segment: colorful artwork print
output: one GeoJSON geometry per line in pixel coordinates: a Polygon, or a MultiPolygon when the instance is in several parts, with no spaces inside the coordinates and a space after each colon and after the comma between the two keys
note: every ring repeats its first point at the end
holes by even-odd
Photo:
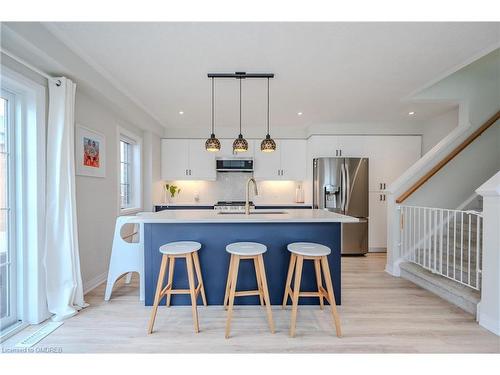
{"type": "Polygon", "coordinates": [[[83,137],[83,165],[88,167],[99,168],[100,164],[99,141],[87,137],[83,137]]]}

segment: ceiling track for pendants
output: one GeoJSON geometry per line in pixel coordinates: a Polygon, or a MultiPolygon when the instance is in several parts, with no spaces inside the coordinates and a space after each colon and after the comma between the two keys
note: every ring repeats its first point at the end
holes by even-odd
{"type": "Polygon", "coordinates": [[[232,73],[209,73],[206,75],[210,78],[224,78],[245,79],[255,79],[270,78],[274,78],[274,73],[255,73],[239,72],[236,72],[232,73]]]}

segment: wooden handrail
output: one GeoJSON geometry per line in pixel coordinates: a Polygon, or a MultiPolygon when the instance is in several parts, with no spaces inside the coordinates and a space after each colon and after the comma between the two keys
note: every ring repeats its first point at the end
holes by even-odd
{"type": "Polygon", "coordinates": [[[400,204],[424,184],[433,176],[439,171],[449,162],[470,144],[492,125],[500,119],[500,111],[498,111],[481,126],[470,135],[458,146],[428,172],[418,180],[406,191],[396,199],[396,203],[400,204]]]}

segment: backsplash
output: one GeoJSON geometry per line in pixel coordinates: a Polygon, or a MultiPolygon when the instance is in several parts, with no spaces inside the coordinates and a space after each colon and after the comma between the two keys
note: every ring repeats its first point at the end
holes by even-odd
{"type": "MultiPolygon", "coordinates": [[[[217,173],[217,181],[164,181],[164,183],[170,183],[178,186],[181,190],[180,194],[173,199],[171,199],[171,203],[181,203],[192,204],[196,203],[205,204],[213,204],[218,201],[244,201],[246,192],[246,183],[251,174],[247,173],[217,173]]],[[[253,195],[253,188],[251,191],[251,201],[261,204],[284,203],[290,204],[295,202],[295,198],[296,188],[302,183],[294,181],[257,181],[259,193],[258,197],[253,195]]],[[[164,197],[161,202],[155,203],[166,203],[164,197]]]]}

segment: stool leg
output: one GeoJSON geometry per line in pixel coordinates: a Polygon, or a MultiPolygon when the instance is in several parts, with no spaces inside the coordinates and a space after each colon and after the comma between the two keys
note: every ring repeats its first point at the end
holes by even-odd
{"type": "Polygon", "coordinates": [[[223,304],[225,309],[227,310],[227,307],[229,299],[229,295],[231,283],[232,272],[234,260],[234,256],[231,254],[229,263],[229,267],[227,276],[226,289],[225,293],[224,300],[223,304]]]}
{"type": "Polygon", "coordinates": [[[260,305],[263,306],[264,306],[263,295],[263,290],[261,276],[261,271],[259,268],[259,264],[258,257],[255,257],[253,258],[255,270],[256,275],[257,285],[259,291],[259,295],[260,305]]]}
{"type": "Polygon", "coordinates": [[[152,333],[155,320],[159,303],[161,299],[160,295],[162,288],[167,264],[168,256],[163,254],[162,259],[158,278],[157,285],[153,307],[151,314],[149,323],[148,332],[150,334],[152,333]]]}
{"type": "Polygon", "coordinates": [[[319,299],[320,305],[320,309],[323,310],[324,308],[324,304],[322,292],[322,284],[321,271],[320,260],[318,259],[314,259],[315,272],[317,284],[318,291],[320,294],[319,299]]]}
{"type": "Polygon", "coordinates": [[[230,288],[229,299],[228,309],[225,334],[226,339],[229,338],[231,321],[232,317],[234,300],[235,296],[237,280],[239,265],[240,260],[239,256],[235,255],[232,266],[231,279],[230,284],[231,284],[230,288]]]}
{"type": "MultiPolygon", "coordinates": [[[[175,264],[175,257],[169,257],[169,266],[167,286],[168,285],[170,284],[171,289],[173,289],[173,279],[175,264]]],[[[167,290],[166,305],[168,307],[170,306],[171,296],[171,290],[167,290]]]]}
{"type": "Polygon", "coordinates": [[[291,254],[288,272],[286,282],[284,295],[282,307],[283,309],[286,308],[287,303],[289,294],[290,294],[290,284],[292,280],[293,273],[296,261],[296,257],[295,254],[291,254]]]}
{"type": "Polygon", "coordinates": [[[264,296],[266,306],[266,310],[269,326],[272,334],[275,332],[275,329],[272,315],[271,306],[266,276],[264,263],[262,253],[257,258],[259,266],[259,271],[260,273],[259,278],[261,279],[264,296]]]}
{"type": "Polygon", "coordinates": [[[202,297],[203,303],[205,307],[207,306],[207,302],[205,292],[203,280],[201,271],[201,267],[199,261],[198,252],[196,251],[192,253],[194,264],[195,269],[198,281],[198,283],[200,286],[200,292],[202,297]]]}
{"type": "Polygon", "coordinates": [[[197,309],[196,294],[195,287],[196,289],[194,278],[194,268],[192,254],[188,253],[186,256],[186,261],[190,293],[191,297],[192,311],[194,325],[195,333],[199,333],[199,327],[197,309]]]}
{"type": "Polygon", "coordinates": [[[337,311],[335,298],[334,293],[329,266],[328,263],[327,256],[321,257],[321,262],[326,285],[328,294],[330,300],[330,304],[333,317],[337,335],[338,337],[342,337],[340,319],[337,311]]]}
{"type": "Polygon", "coordinates": [[[299,255],[296,258],[296,262],[295,277],[293,293],[292,302],[292,311],[290,331],[290,336],[295,338],[295,333],[297,314],[298,305],[300,289],[300,285],[302,273],[303,260],[303,256],[299,255]]]}

